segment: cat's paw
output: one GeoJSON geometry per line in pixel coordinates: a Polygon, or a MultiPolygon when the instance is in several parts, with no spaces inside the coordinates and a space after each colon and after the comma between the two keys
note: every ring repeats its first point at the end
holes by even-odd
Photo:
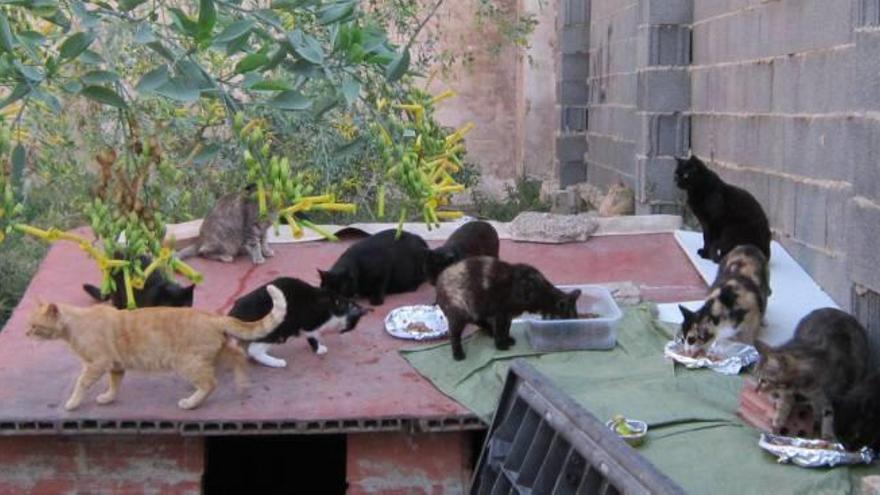
{"type": "Polygon", "coordinates": [[[273,257],[275,254],[274,250],[268,247],[264,247],[263,249],[262,247],[262,253],[264,257],[273,257]]]}
{"type": "Polygon", "coordinates": [[[382,296],[371,296],[369,300],[369,303],[374,306],[379,306],[383,304],[384,304],[384,297],[382,296]]]}
{"type": "Polygon", "coordinates": [[[256,257],[252,257],[252,260],[253,264],[258,265],[264,264],[266,261],[266,259],[264,257],[260,256],[256,257]]]}
{"type": "Polygon", "coordinates": [[[705,248],[701,248],[697,250],[697,254],[702,258],[705,259],[709,259],[710,257],[708,253],[705,248]]]}
{"type": "Polygon", "coordinates": [[[115,394],[108,391],[101,394],[96,397],[96,402],[101,405],[106,405],[111,403],[116,399],[115,394]]]}
{"type": "Polygon", "coordinates": [[[64,406],[65,410],[70,411],[74,410],[75,409],[80,405],[81,401],[81,400],[72,398],[66,402],[64,406]]]}
{"type": "Polygon", "coordinates": [[[318,355],[322,355],[327,354],[328,350],[328,348],[322,344],[319,344],[318,347],[315,352],[318,355]]]}
{"type": "Polygon", "coordinates": [[[216,258],[220,261],[226,263],[231,263],[234,261],[234,257],[230,255],[220,255],[216,258]]]}
{"type": "Polygon", "coordinates": [[[188,410],[193,409],[199,405],[199,400],[194,400],[190,398],[185,398],[178,401],[178,405],[181,409],[188,410]]]}
{"type": "Polygon", "coordinates": [[[461,361],[465,359],[465,353],[462,351],[453,351],[453,356],[454,360],[459,361],[461,361]]]}

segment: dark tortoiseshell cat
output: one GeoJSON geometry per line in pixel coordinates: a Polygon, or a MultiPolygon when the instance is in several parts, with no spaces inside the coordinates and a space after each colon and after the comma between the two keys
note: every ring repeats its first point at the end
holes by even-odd
{"type": "Polygon", "coordinates": [[[740,246],[729,252],[721,262],[714,282],[704,305],[695,313],[679,305],[683,318],[681,334],[685,344],[685,351],[694,355],[704,353],[716,342],[733,341],[753,345],[763,326],[763,320],[770,291],[768,263],[762,252],[753,246],[740,246]]]}
{"type": "Polygon", "coordinates": [[[810,313],[798,323],[793,339],[779,347],[773,348],[760,341],[755,342],[760,355],[757,369],[759,389],[769,393],[776,403],[776,413],[771,425],[777,433],[786,422],[793,406],[797,401],[811,404],[815,422],[821,421],[821,434],[824,439],[834,439],[834,413],[831,400],[835,397],[845,396],[855,384],[865,376],[868,364],[868,339],[864,329],[854,317],[836,308],[823,308],[810,313]]]}
{"type": "Polygon", "coordinates": [[[441,273],[436,283],[437,302],[448,320],[454,360],[462,360],[466,357],[461,342],[462,332],[469,322],[493,334],[497,350],[505,350],[516,343],[509,333],[512,319],[525,312],[539,313],[547,317],[563,319],[578,317],[576,303],[581,293],[579,289],[566,294],[554,286],[534,267],[524,264],[511,264],[486,256],[468,258],[451,266],[441,273]]]}
{"type": "MultiPolygon", "coordinates": [[[[171,307],[191,307],[193,303],[193,296],[195,285],[184,287],[167,278],[158,270],[152,273],[145,281],[142,289],[134,289],[135,302],[138,308],[162,306],[171,307]]],[[[89,284],[83,284],[83,290],[99,302],[111,300],[114,307],[121,309],[127,309],[127,297],[125,292],[124,277],[122,273],[114,274],[115,289],[110,295],[102,295],[99,287],[89,284]]],[[[141,267],[146,268],[151,262],[150,258],[141,256],[141,267]]]]}
{"type": "Polygon", "coordinates": [[[500,242],[497,232],[493,226],[487,222],[481,221],[469,221],[454,231],[443,245],[429,252],[427,262],[427,275],[430,283],[434,284],[440,273],[453,264],[463,259],[474,256],[487,256],[498,258],[500,242]]]}
{"type": "Polygon", "coordinates": [[[726,183],[697,157],[693,156],[686,160],[677,158],[677,167],[675,173],[675,180],[678,187],[687,192],[687,204],[700,222],[703,232],[704,246],[697,252],[702,257],[717,262],[738,245],[752,244],[759,248],[768,260],[771,256],[770,245],[772,237],[767,216],[758,202],[748,191],[726,183]]]}
{"type": "Polygon", "coordinates": [[[272,257],[274,253],[267,243],[266,232],[272,222],[271,217],[261,218],[258,203],[255,197],[256,185],[250,184],[242,191],[229,194],[220,198],[201,225],[198,239],[194,244],[181,250],[178,257],[185,258],[197,255],[224,262],[232,262],[239,253],[248,253],[254,265],[265,263],[265,257],[272,257]]]}
{"type": "Polygon", "coordinates": [[[880,371],[875,371],[854,386],[845,395],[832,399],[834,415],[834,431],[838,439],[848,450],[855,451],[866,445],[876,451],[880,450],[880,371]]]}

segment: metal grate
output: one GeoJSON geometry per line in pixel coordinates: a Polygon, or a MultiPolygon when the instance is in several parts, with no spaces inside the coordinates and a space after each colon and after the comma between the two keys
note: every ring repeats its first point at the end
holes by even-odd
{"type": "Polygon", "coordinates": [[[446,416],[434,418],[359,418],[336,420],[302,421],[185,421],[101,420],[4,421],[0,422],[0,436],[52,434],[176,434],[198,436],[225,435],[355,433],[389,431],[422,432],[441,432],[485,429],[484,423],[475,415],[460,416],[446,416]]]}
{"type": "Polygon", "coordinates": [[[523,494],[583,495],[646,494],[681,494],[685,492],[611,432],[595,417],[563,393],[525,361],[517,360],[512,365],[472,481],[470,495],[523,494]]]}

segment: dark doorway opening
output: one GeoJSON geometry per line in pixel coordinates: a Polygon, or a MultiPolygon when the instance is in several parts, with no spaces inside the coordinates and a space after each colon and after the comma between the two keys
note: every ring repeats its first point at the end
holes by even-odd
{"type": "Polygon", "coordinates": [[[347,488],[346,475],[346,435],[279,435],[275,436],[235,436],[207,437],[206,442],[206,465],[203,481],[203,494],[208,495],[247,493],[318,493],[330,495],[344,494],[347,488]]]}

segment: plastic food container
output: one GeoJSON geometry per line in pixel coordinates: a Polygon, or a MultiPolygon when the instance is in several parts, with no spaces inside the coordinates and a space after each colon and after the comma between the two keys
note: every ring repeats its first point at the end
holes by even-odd
{"type": "Polygon", "coordinates": [[[599,314],[599,318],[560,320],[543,320],[539,315],[525,314],[515,321],[525,325],[526,338],[533,349],[539,351],[602,350],[608,350],[616,347],[617,327],[622,317],[622,313],[609,291],[603,287],[592,285],[557,286],[562,290],[568,292],[578,288],[583,292],[577,302],[578,314],[591,313],[599,314]]]}

